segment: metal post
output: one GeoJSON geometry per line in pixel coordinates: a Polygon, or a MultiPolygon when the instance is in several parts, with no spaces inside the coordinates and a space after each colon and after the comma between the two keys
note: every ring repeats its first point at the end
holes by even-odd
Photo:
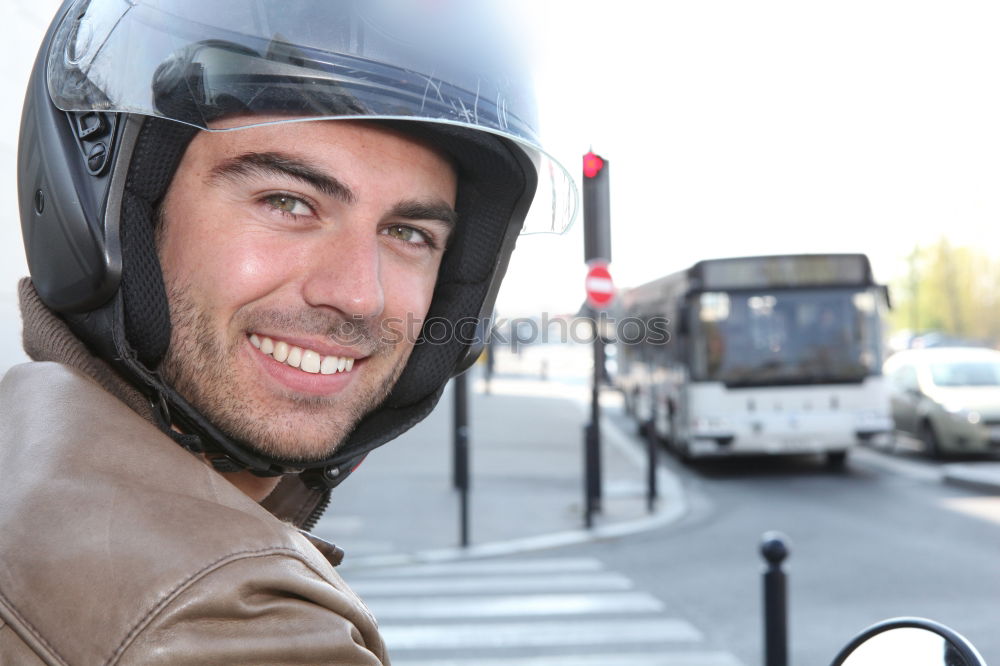
{"type": "Polygon", "coordinates": [[[763,535],[760,550],[767,563],[767,568],[763,576],[764,598],[764,666],[787,666],[788,660],[787,615],[787,598],[786,575],[782,568],[782,564],[789,554],[786,537],[778,532],[768,532],[763,535]]]}
{"type": "Polygon", "coordinates": [[[651,411],[651,417],[646,427],[647,459],[648,464],[647,489],[647,511],[652,514],[655,509],[655,505],[658,498],[657,476],[658,456],[658,448],[659,444],[655,426],[656,420],[656,410],[655,401],[651,411]]]}
{"type": "Polygon", "coordinates": [[[592,443],[593,431],[592,424],[588,423],[584,427],[584,481],[583,485],[584,495],[584,523],[586,528],[590,529],[593,525],[594,502],[593,481],[593,460],[592,453],[593,447],[592,443]]]}
{"type": "Polygon", "coordinates": [[[600,418],[600,387],[604,377],[605,354],[604,342],[599,333],[596,317],[593,323],[594,343],[594,371],[592,393],[591,424],[591,437],[588,443],[591,447],[591,457],[593,465],[592,474],[593,507],[595,512],[600,513],[602,509],[602,472],[600,418]]]}
{"type": "Polygon", "coordinates": [[[460,500],[460,542],[462,547],[468,546],[469,542],[468,515],[468,498],[470,482],[469,467],[468,414],[468,391],[467,374],[463,373],[455,377],[454,384],[454,460],[455,486],[459,490],[460,500]]]}
{"type": "Polygon", "coordinates": [[[457,490],[461,490],[463,483],[463,457],[464,453],[461,448],[459,432],[464,423],[464,416],[460,416],[460,411],[465,409],[466,405],[460,405],[461,400],[459,396],[460,388],[460,384],[457,376],[452,383],[453,399],[453,432],[452,441],[453,445],[452,456],[452,472],[453,488],[457,490]]]}

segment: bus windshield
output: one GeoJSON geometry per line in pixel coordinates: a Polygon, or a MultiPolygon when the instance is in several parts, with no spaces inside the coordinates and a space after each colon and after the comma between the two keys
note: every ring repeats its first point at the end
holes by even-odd
{"type": "Polygon", "coordinates": [[[699,381],[719,381],[731,386],[859,382],[867,376],[878,373],[880,340],[877,292],[871,289],[839,288],[757,291],[750,290],[706,292],[696,295],[692,303],[691,360],[692,379],[699,381]]]}

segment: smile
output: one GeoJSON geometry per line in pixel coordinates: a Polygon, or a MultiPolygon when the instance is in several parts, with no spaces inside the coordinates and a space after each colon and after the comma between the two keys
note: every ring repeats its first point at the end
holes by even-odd
{"type": "Polygon", "coordinates": [[[321,356],[318,352],[289,344],[283,341],[276,341],[269,337],[252,334],[249,339],[252,345],[266,355],[271,356],[274,360],[307,373],[327,375],[350,372],[355,362],[355,358],[335,356],[321,356]]]}

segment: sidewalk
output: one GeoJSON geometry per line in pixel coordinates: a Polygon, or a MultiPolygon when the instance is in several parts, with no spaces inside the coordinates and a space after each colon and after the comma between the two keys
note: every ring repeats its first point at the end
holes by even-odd
{"type": "MultiPolygon", "coordinates": [[[[652,514],[646,510],[646,458],[637,445],[604,419],[602,424],[603,512],[594,516],[594,529],[585,530],[583,510],[583,425],[589,418],[590,388],[579,368],[579,351],[540,349],[518,357],[501,355],[487,396],[481,364],[470,370],[470,421],[471,489],[469,495],[469,548],[460,547],[460,497],[452,482],[452,432],[453,396],[450,385],[435,411],[412,431],[374,451],[352,477],[334,491],[331,505],[313,532],[346,550],[345,568],[446,560],[523,552],[646,530],[678,519],[686,509],[678,481],[660,467],[658,471],[659,500],[652,514]],[[543,362],[548,379],[541,378],[543,362]]],[[[614,401],[619,396],[607,389],[601,401],[614,401]]]]}

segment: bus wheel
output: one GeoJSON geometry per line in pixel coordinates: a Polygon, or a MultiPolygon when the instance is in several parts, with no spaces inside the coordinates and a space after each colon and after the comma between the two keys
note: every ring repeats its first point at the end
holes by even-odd
{"type": "Polygon", "coordinates": [[[828,468],[836,470],[841,470],[845,468],[848,453],[847,450],[838,450],[836,451],[830,451],[826,452],[825,457],[826,464],[828,468]]]}

